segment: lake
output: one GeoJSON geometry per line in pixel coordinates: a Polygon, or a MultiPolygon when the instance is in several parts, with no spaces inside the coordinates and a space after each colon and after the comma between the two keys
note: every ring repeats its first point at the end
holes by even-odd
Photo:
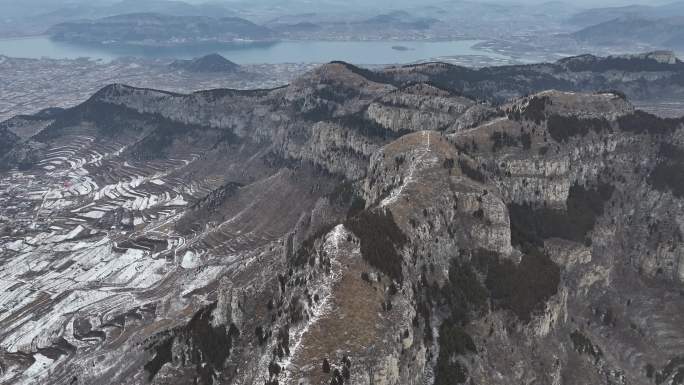
{"type": "Polygon", "coordinates": [[[477,55],[503,59],[508,57],[472,47],[481,41],[469,40],[439,42],[409,41],[289,41],[270,43],[246,44],[219,44],[215,43],[169,48],[153,48],[129,46],[108,47],[79,45],[53,41],[46,36],[25,38],[0,39],[0,54],[11,57],[71,59],[86,57],[97,60],[109,61],[116,58],[130,56],[149,58],[169,58],[188,59],[216,52],[239,64],[259,64],[298,63],[303,62],[318,63],[341,60],[357,64],[398,64],[429,60],[449,56],[477,55]]]}

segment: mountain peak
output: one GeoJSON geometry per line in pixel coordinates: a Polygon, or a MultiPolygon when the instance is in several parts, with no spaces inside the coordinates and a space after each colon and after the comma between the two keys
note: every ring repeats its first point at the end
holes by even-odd
{"type": "Polygon", "coordinates": [[[303,82],[307,84],[311,82],[320,83],[326,83],[330,82],[337,83],[363,84],[368,82],[375,83],[390,83],[391,79],[383,74],[382,72],[378,72],[361,67],[342,61],[334,61],[322,65],[313,70],[294,82],[295,85],[303,82]]]}
{"type": "Polygon", "coordinates": [[[189,60],[177,60],[170,64],[170,67],[186,71],[198,73],[236,72],[240,66],[217,53],[213,53],[201,57],[189,60]]]}

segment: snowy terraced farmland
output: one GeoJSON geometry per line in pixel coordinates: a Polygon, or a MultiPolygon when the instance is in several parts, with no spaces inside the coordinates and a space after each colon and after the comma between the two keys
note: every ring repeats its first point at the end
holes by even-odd
{"type": "MultiPolygon", "coordinates": [[[[121,155],[129,143],[117,142],[99,143],[90,135],[66,135],[45,151],[45,157],[31,171],[13,171],[6,174],[0,183],[0,192],[4,203],[0,209],[0,216],[12,225],[0,240],[0,349],[5,357],[0,382],[15,380],[21,383],[34,383],[50,375],[68,375],[60,372],[59,365],[75,350],[86,352],[121,349],[134,331],[147,325],[154,331],[157,303],[171,301],[165,311],[170,319],[184,319],[172,315],[201,302],[201,296],[187,297],[216,279],[237,256],[211,253],[220,241],[210,232],[198,233],[189,242],[183,235],[173,235],[173,223],[189,205],[217,187],[218,179],[188,181],[183,176],[184,169],[200,158],[195,154],[151,161],[124,160],[121,155]]],[[[251,234],[236,235],[236,242],[254,241],[251,234]]],[[[220,237],[230,236],[219,231],[220,237]]]]}
{"type": "MultiPolygon", "coordinates": [[[[259,276],[281,268],[283,250],[294,227],[331,188],[336,181],[308,166],[288,168],[265,159],[269,147],[254,143],[218,146],[214,138],[166,143],[159,152],[150,154],[148,142],[156,122],[153,117],[140,124],[136,114],[129,125],[138,125],[115,135],[86,121],[49,128],[42,139],[45,143],[31,168],[16,168],[3,172],[0,181],[0,223],[5,225],[0,240],[0,383],[145,383],[157,371],[150,369],[159,343],[190,326],[198,314],[224,300],[232,285],[266,285],[273,277],[260,281],[259,276]]],[[[194,342],[183,340],[178,343],[197,350],[194,342]]],[[[174,123],[156,126],[160,131],[174,123]]]]}

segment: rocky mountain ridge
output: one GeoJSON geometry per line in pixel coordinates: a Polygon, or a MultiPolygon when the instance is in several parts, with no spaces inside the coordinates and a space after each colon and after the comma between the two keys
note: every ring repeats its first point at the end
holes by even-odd
{"type": "MultiPolygon", "coordinates": [[[[684,120],[661,118],[635,109],[624,94],[645,83],[643,94],[677,88],[673,80],[681,65],[646,58],[574,58],[556,64],[474,70],[434,63],[371,72],[342,62],[327,64],[281,89],[252,91],[212,90],[185,95],[113,84],[80,106],[40,118],[35,136],[7,141],[15,154],[31,142],[42,145],[20,168],[8,161],[1,193],[15,204],[2,206],[1,216],[25,227],[5,226],[2,242],[4,312],[0,314],[0,378],[9,382],[81,383],[322,384],[393,384],[432,383],[679,384],[684,377],[682,221],[684,120]],[[611,81],[619,91],[604,91],[605,73],[633,74],[623,82],[611,81]],[[545,89],[550,83],[564,86],[554,92],[545,89]],[[467,97],[480,92],[480,101],[467,97]]],[[[11,132],[27,122],[18,118],[4,127],[11,132]]]]}

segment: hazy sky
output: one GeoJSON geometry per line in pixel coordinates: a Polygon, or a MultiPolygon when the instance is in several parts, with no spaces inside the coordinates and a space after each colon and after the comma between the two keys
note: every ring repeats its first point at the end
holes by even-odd
{"type": "MultiPolygon", "coordinates": [[[[207,3],[219,3],[229,6],[234,5],[243,10],[269,8],[290,9],[294,12],[301,12],[306,9],[318,12],[328,8],[347,9],[353,9],[358,11],[371,10],[375,12],[384,9],[391,10],[431,4],[437,4],[442,7],[452,2],[456,3],[464,0],[177,0],[192,4],[207,3]]],[[[121,2],[122,0],[0,0],[0,21],[5,17],[40,14],[57,10],[69,5],[80,7],[81,4],[95,6],[108,5],[121,2]]],[[[658,5],[684,0],[465,0],[472,2],[496,4],[537,4],[551,2],[563,3],[572,5],[574,9],[619,6],[631,4],[658,5]]],[[[138,12],[136,5],[143,9],[145,3],[153,2],[157,4],[163,0],[123,0],[132,4],[128,12],[138,12]]]]}
{"type": "MultiPolygon", "coordinates": [[[[593,0],[561,0],[558,2],[562,2],[570,4],[581,4],[585,6],[595,7],[612,6],[617,6],[633,4],[655,5],[662,4],[666,4],[675,1],[673,0],[593,0]]],[[[549,2],[549,0],[470,0],[470,1],[486,3],[522,3],[535,4],[549,2]]],[[[213,0],[212,2],[222,3],[240,2],[244,2],[244,0],[213,0]]],[[[289,1],[285,0],[272,0],[271,2],[278,5],[285,4],[289,1]]],[[[186,2],[197,3],[208,2],[205,0],[186,0],[186,2]]],[[[417,0],[418,4],[422,2],[445,2],[439,0],[429,1],[417,0]]],[[[372,4],[372,0],[367,3],[372,4]]],[[[99,0],[102,1],[111,1],[109,0],[99,0]]],[[[17,0],[8,0],[12,2],[17,0]]]]}
{"type": "MultiPolygon", "coordinates": [[[[638,4],[651,5],[666,4],[675,0],[564,0],[559,0],[559,2],[564,2],[570,4],[581,4],[585,6],[598,7],[619,5],[638,4]]],[[[549,0],[470,0],[468,1],[494,3],[522,3],[535,4],[549,2],[549,0]]],[[[189,3],[204,3],[209,2],[230,4],[231,3],[239,2],[244,3],[248,1],[244,0],[183,0],[189,3]]],[[[75,2],[82,2],[84,1],[64,0],[22,0],[26,3],[47,3],[60,4],[75,2]]],[[[111,3],[116,2],[116,0],[89,0],[88,3],[111,3]]],[[[288,0],[271,0],[270,2],[276,5],[280,5],[287,4],[288,0]]],[[[0,0],[0,4],[8,4],[17,5],[17,0],[0,0]]],[[[440,2],[448,2],[443,0],[426,1],[422,0],[416,0],[417,4],[421,3],[440,2]]],[[[306,1],[299,0],[296,2],[301,3],[306,1]]],[[[309,1],[315,4],[316,0],[311,0],[309,1]]],[[[366,3],[373,4],[372,0],[366,3]]],[[[258,1],[261,3],[265,3],[265,1],[258,1]]],[[[147,0],[137,0],[143,2],[147,0]]]]}
{"type": "MultiPolygon", "coordinates": [[[[586,6],[597,7],[634,4],[655,5],[671,3],[676,0],[564,0],[557,1],[572,4],[582,4],[586,6]]],[[[535,4],[549,2],[549,0],[468,0],[470,1],[488,3],[522,3],[535,4]]],[[[213,0],[212,2],[222,3],[240,2],[244,2],[244,0],[213,0]]],[[[283,4],[287,3],[287,0],[272,0],[271,2],[275,4],[283,4]]],[[[186,2],[197,3],[208,2],[205,0],[186,0],[186,2]]],[[[422,2],[447,2],[442,0],[426,1],[417,0],[418,4],[422,2]]],[[[372,0],[367,3],[372,4],[372,0]]],[[[8,0],[12,2],[17,0],[8,0]]]]}
{"type": "MultiPolygon", "coordinates": [[[[653,5],[658,5],[671,3],[675,0],[584,0],[562,1],[562,0],[557,2],[572,4],[581,4],[593,7],[616,6],[621,6],[634,4],[653,5]]],[[[498,1],[501,2],[512,2],[535,3],[542,3],[551,2],[548,0],[520,0],[516,1],[513,0],[509,1],[498,1]]],[[[482,0],[471,0],[474,1],[485,2],[482,0]]],[[[496,1],[488,1],[491,2],[498,2],[496,1]]]]}

